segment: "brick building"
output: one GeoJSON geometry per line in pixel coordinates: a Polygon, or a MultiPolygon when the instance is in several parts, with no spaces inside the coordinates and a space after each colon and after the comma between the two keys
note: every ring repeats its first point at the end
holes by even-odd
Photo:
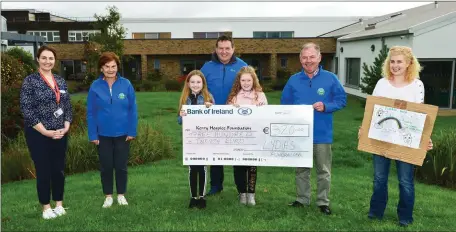
{"type": "MultiPolygon", "coordinates": [[[[329,29],[337,28],[342,23],[353,23],[353,17],[342,20],[338,18],[327,19],[289,18],[279,18],[273,23],[274,19],[239,19],[231,21],[214,18],[213,21],[222,20],[223,25],[230,29],[217,32],[211,26],[214,22],[205,21],[191,29],[189,25],[181,25],[190,31],[196,30],[185,38],[176,38],[177,31],[157,32],[172,28],[179,24],[186,23],[184,18],[163,26],[168,28],[154,28],[138,32],[138,27],[141,23],[134,24],[134,20],[122,20],[126,27],[135,29],[124,38],[125,54],[133,58],[122,63],[121,74],[129,79],[138,79],[145,78],[156,69],[160,70],[166,78],[177,78],[194,69],[199,69],[206,61],[210,60],[211,54],[214,50],[216,38],[221,34],[228,34],[234,37],[236,55],[257,69],[257,73],[260,78],[275,78],[277,69],[284,68],[294,72],[298,71],[301,67],[298,56],[302,45],[307,42],[315,42],[320,44],[323,57],[322,64],[324,68],[330,70],[334,69],[334,55],[336,51],[336,38],[316,38],[322,27],[329,29]],[[244,28],[236,28],[242,20],[250,26],[254,25],[263,30],[268,24],[273,31],[251,29],[247,33],[244,28]],[[308,37],[295,37],[295,35],[308,35],[312,35],[308,37]],[[206,33],[201,27],[207,25],[206,33]],[[309,29],[303,31],[302,27],[309,29]],[[237,32],[242,31],[243,35],[237,32]]],[[[90,34],[102,31],[94,27],[90,21],[79,21],[74,18],[58,16],[47,12],[40,12],[33,10],[2,10],[2,15],[7,19],[8,31],[24,34],[30,34],[44,37],[48,46],[54,47],[58,53],[58,62],[56,67],[65,78],[72,79],[87,71],[86,63],[84,59],[84,48],[90,34]]],[[[27,44],[18,44],[23,47],[27,47],[27,44]]],[[[200,19],[188,19],[195,22],[200,19]]]]}

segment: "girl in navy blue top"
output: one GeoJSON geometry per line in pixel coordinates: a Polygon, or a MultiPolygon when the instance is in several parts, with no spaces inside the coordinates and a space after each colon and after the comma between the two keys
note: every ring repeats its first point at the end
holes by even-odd
{"type": "Polygon", "coordinates": [[[100,163],[101,179],[103,192],[106,197],[102,207],[107,208],[111,206],[113,202],[113,172],[115,169],[116,189],[118,194],[117,199],[119,205],[128,205],[125,195],[127,184],[127,168],[130,143],[137,135],[137,112],[135,92],[133,87],[129,80],[120,76],[117,71],[120,64],[119,56],[111,52],[104,52],[99,60],[98,65],[102,73],[98,79],[93,82],[89,90],[87,101],[87,116],[89,140],[93,143],[97,145],[100,163]]]}
{"type": "MultiPolygon", "coordinates": [[[[178,123],[182,125],[182,117],[186,116],[186,112],[182,108],[183,105],[206,105],[206,107],[210,107],[215,101],[212,95],[207,88],[206,80],[202,72],[198,70],[194,70],[189,73],[186,79],[182,92],[179,103],[179,108],[178,123]]],[[[199,207],[197,208],[206,208],[205,191],[207,175],[207,170],[206,166],[202,165],[189,165],[189,181],[191,196],[189,208],[199,207]],[[199,182],[199,191],[197,191],[198,184],[199,182]]]]}
{"type": "Polygon", "coordinates": [[[65,80],[59,76],[52,74],[52,69],[55,65],[56,53],[54,49],[46,46],[41,46],[37,53],[37,59],[39,66],[39,72],[31,74],[24,79],[21,90],[20,97],[20,106],[24,119],[26,141],[33,161],[35,166],[36,174],[37,189],[39,201],[43,206],[43,212],[42,217],[45,219],[51,219],[66,214],[63,204],[63,198],[65,177],[64,176],[65,160],[67,145],[67,133],[70,127],[72,120],[72,108],[67,86],[65,80]],[[50,190],[52,190],[52,197],[56,204],[55,210],[50,207],[50,190]]]}

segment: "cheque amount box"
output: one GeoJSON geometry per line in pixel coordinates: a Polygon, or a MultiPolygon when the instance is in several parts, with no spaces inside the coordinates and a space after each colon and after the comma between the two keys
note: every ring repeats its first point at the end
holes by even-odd
{"type": "Polygon", "coordinates": [[[282,123],[271,123],[270,126],[270,136],[273,137],[309,137],[309,128],[310,128],[308,124],[302,124],[282,123]]]}

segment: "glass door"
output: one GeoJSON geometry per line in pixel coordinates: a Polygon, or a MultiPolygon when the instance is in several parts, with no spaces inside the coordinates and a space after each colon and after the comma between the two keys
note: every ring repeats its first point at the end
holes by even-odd
{"type": "Polygon", "coordinates": [[[61,63],[60,70],[60,74],[64,79],[69,80],[75,79],[74,74],[74,64],[73,60],[62,60],[61,63]]]}
{"type": "Polygon", "coordinates": [[[453,60],[425,60],[419,62],[423,68],[420,74],[420,78],[424,84],[425,90],[425,103],[435,105],[441,108],[450,108],[451,91],[454,90],[450,90],[452,82],[453,70],[453,60]]]}

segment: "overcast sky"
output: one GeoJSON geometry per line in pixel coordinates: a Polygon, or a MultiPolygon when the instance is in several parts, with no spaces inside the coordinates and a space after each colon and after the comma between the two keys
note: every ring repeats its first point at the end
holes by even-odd
{"type": "Polygon", "coordinates": [[[61,16],[74,17],[93,17],[94,13],[102,14],[106,13],[106,7],[110,5],[114,5],[118,7],[123,18],[165,18],[188,17],[286,17],[325,16],[377,16],[415,7],[433,2],[351,2],[347,3],[339,2],[121,2],[111,1],[109,2],[2,2],[1,9],[36,9],[48,11],[61,16]]]}

